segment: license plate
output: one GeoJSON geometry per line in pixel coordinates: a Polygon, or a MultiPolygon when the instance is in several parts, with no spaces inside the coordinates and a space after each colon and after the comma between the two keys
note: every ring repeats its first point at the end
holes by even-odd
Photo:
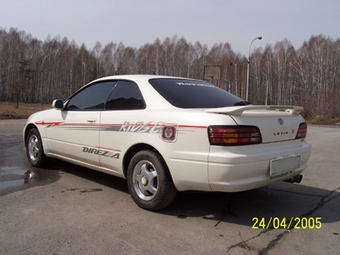
{"type": "Polygon", "coordinates": [[[300,167],[300,162],[301,156],[299,155],[290,155],[292,156],[284,157],[279,157],[275,159],[270,160],[270,176],[273,176],[281,174],[292,171],[300,167]]]}

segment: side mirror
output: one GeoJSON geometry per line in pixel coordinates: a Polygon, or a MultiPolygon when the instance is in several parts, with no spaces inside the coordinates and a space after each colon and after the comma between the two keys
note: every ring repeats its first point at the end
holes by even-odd
{"type": "Polygon", "coordinates": [[[60,110],[62,110],[64,107],[63,101],[60,99],[55,99],[54,101],[53,99],[52,106],[54,108],[60,110]]]}

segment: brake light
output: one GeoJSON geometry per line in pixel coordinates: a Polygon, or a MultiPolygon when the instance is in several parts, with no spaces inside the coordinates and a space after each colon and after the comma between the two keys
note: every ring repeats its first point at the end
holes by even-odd
{"type": "Polygon", "coordinates": [[[258,128],[254,126],[209,126],[208,130],[209,140],[211,145],[221,145],[228,146],[241,145],[258,144],[262,142],[261,134],[258,128]]]}
{"type": "Polygon", "coordinates": [[[304,138],[307,136],[307,125],[304,121],[304,123],[300,123],[298,131],[296,136],[295,139],[299,139],[304,138]]]}

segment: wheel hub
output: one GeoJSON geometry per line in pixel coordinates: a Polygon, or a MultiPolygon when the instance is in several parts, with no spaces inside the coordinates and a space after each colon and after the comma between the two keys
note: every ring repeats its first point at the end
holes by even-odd
{"type": "Polygon", "coordinates": [[[145,186],[147,186],[148,182],[148,180],[146,176],[143,176],[141,179],[141,183],[145,186]]]}
{"type": "Polygon", "coordinates": [[[153,199],[157,193],[158,185],[158,177],[157,172],[155,167],[150,161],[146,160],[141,160],[135,167],[133,177],[134,189],[139,198],[143,199],[145,201],[149,201],[153,199]]]}

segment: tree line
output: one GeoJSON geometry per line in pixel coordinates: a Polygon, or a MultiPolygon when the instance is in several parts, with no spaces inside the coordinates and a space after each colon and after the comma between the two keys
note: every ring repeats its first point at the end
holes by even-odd
{"type": "MultiPolygon", "coordinates": [[[[98,41],[92,49],[88,49],[83,43],[80,47],[74,42],[58,36],[53,38],[49,37],[44,41],[39,40],[24,32],[13,28],[8,31],[0,28],[0,100],[33,103],[49,103],[56,98],[64,99],[88,82],[97,78],[109,75],[130,74],[155,74],[204,79],[205,66],[219,66],[221,71],[220,78],[209,81],[225,89],[242,98],[246,99],[247,69],[248,57],[234,52],[229,43],[217,43],[210,48],[199,42],[192,44],[183,37],[179,38],[175,36],[163,40],[157,39],[152,43],[148,43],[138,48],[126,46],[121,42],[117,43],[112,42],[104,46],[98,41]]],[[[262,48],[254,48],[250,56],[249,100],[254,104],[299,105],[305,107],[304,116],[309,117],[321,116],[331,118],[340,117],[340,39],[334,40],[323,35],[316,35],[305,41],[299,49],[295,49],[287,39],[262,48]]]]}

